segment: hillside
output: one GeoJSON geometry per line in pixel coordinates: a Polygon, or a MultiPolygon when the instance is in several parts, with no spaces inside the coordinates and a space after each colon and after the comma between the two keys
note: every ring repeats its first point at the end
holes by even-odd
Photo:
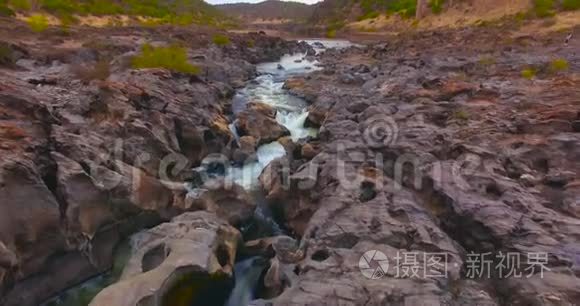
{"type": "Polygon", "coordinates": [[[91,15],[92,16],[137,16],[157,19],[161,23],[188,24],[196,23],[205,24],[209,24],[216,23],[224,17],[221,12],[202,0],[82,0],[78,1],[72,0],[0,0],[0,15],[7,16],[13,16],[18,14],[22,14],[26,15],[40,12],[50,14],[68,22],[74,21],[75,17],[91,15]]]}
{"type": "Polygon", "coordinates": [[[311,17],[315,6],[305,4],[297,2],[272,0],[268,0],[260,3],[240,3],[217,5],[215,7],[226,14],[243,20],[278,20],[282,19],[287,20],[306,20],[311,17]]]}
{"type": "Polygon", "coordinates": [[[329,36],[347,32],[364,32],[378,34],[388,32],[403,32],[413,29],[429,29],[441,27],[459,27],[473,25],[485,25],[505,18],[523,24],[526,20],[549,19],[551,24],[563,22],[568,24],[571,19],[577,18],[578,9],[580,9],[580,0],[515,0],[511,1],[495,0],[424,0],[418,15],[418,0],[325,0],[317,5],[309,23],[327,32],[329,36]]]}

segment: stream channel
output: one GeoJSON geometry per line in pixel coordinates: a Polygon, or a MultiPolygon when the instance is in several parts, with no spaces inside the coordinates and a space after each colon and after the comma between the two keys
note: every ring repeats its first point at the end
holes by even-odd
{"type": "MultiPolygon", "coordinates": [[[[310,136],[315,137],[317,133],[316,129],[303,127],[308,115],[307,102],[288,93],[283,87],[284,83],[289,77],[306,74],[321,69],[316,60],[303,54],[284,55],[278,62],[262,63],[257,66],[258,76],[245,87],[237,91],[233,99],[232,105],[234,115],[244,110],[247,104],[252,101],[257,101],[270,105],[277,111],[275,120],[290,131],[290,136],[294,142],[310,136]]],[[[274,220],[261,195],[258,178],[264,168],[274,159],[285,156],[286,152],[283,146],[279,142],[275,141],[261,146],[257,149],[257,161],[238,166],[228,168],[225,173],[225,177],[251,192],[257,204],[254,219],[261,223],[265,224],[266,230],[260,231],[261,235],[250,237],[254,239],[287,234],[274,220]]],[[[239,258],[234,268],[234,284],[229,296],[218,296],[217,300],[226,301],[222,303],[205,301],[201,304],[208,306],[245,306],[255,299],[261,277],[268,264],[262,257],[251,257],[249,258],[239,258]]],[[[118,250],[115,255],[115,266],[113,270],[104,274],[91,279],[62,293],[57,297],[43,304],[47,306],[85,306],[101,290],[116,281],[120,275],[120,270],[130,255],[127,241],[118,250]]],[[[306,40],[318,53],[330,48],[344,48],[354,45],[347,41],[340,40],[310,39],[306,40]]],[[[238,138],[233,122],[229,127],[238,138]]],[[[241,228],[242,234],[247,230],[241,228]]]]}

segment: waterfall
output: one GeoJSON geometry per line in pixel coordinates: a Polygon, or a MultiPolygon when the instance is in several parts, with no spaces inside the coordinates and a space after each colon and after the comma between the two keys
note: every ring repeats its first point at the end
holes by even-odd
{"type": "Polygon", "coordinates": [[[232,181],[248,190],[254,189],[257,187],[258,179],[263,169],[272,161],[277,158],[285,156],[286,152],[283,146],[277,141],[260,146],[256,153],[258,161],[246,163],[240,167],[230,167],[227,172],[225,177],[229,180],[232,181]]]}
{"type": "Polygon", "coordinates": [[[255,289],[257,286],[263,271],[267,265],[266,260],[260,257],[252,257],[236,264],[234,268],[235,285],[225,306],[246,306],[254,299],[255,289]]]}
{"type": "Polygon", "coordinates": [[[305,109],[301,112],[290,112],[278,111],[276,118],[278,122],[286,127],[290,131],[292,140],[295,142],[301,139],[309,136],[313,137],[317,135],[317,129],[304,127],[304,125],[309,113],[305,109]]]}

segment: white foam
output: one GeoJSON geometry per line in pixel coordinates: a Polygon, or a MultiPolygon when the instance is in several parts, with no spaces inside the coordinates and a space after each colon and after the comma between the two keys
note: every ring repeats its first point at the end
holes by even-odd
{"type": "MultiPolygon", "coordinates": [[[[291,132],[291,137],[294,142],[307,137],[317,135],[317,130],[313,128],[305,128],[304,124],[308,116],[307,105],[305,101],[289,94],[283,87],[285,79],[293,75],[306,74],[319,69],[317,60],[306,60],[306,54],[284,55],[279,61],[261,64],[256,68],[262,75],[258,77],[249,85],[237,93],[234,105],[234,112],[238,112],[245,108],[245,103],[255,101],[267,104],[277,109],[276,119],[278,123],[286,127],[291,132]],[[278,69],[280,64],[284,69],[278,69]]],[[[259,147],[257,151],[258,162],[248,163],[241,167],[231,167],[227,171],[227,178],[247,189],[257,188],[259,176],[264,168],[274,159],[285,156],[286,152],[282,145],[276,141],[259,147]]],[[[318,41],[328,48],[343,48],[353,45],[349,42],[340,40],[306,40],[311,44],[318,41]]],[[[318,53],[324,49],[316,50],[318,53]]]]}
{"type": "Polygon", "coordinates": [[[309,112],[304,109],[300,112],[292,112],[278,111],[276,119],[279,123],[283,125],[290,131],[292,140],[296,142],[301,139],[310,136],[317,136],[317,130],[313,128],[308,128],[304,127],[305,122],[309,114],[309,112]]]}
{"type": "Polygon", "coordinates": [[[260,146],[256,152],[258,161],[246,163],[241,167],[230,167],[227,172],[226,178],[248,190],[254,189],[258,187],[258,178],[265,167],[272,161],[277,158],[285,156],[286,152],[284,148],[278,141],[260,146]]]}

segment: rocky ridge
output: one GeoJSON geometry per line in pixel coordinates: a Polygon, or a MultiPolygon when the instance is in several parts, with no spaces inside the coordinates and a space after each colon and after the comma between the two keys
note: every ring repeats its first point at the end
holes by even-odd
{"type": "Polygon", "coordinates": [[[501,29],[478,28],[402,35],[384,43],[345,50],[330,50],[318,57],[325,69],[285,83],[290,92],[309,98],[313,118],[322,125],[318,142],[320,150],[311,160],[300,163],[282,160],[271,164],[259,177],[272,206],[284,212],[287,226],[302,238],[304,258],[299,260],[291,282],[281,295],[271,300],[256,301],[256,305],[574,305],[580,301],[579,262],[578,257],[580,244],[579,181],[580,134],[576,126],[580,118],[579,57],[573,50],[579,47],[578,41],[562,49],[563,35],[550,36],[549,40],[535,39],[524,44],[494,40],[501,29]],[[390,267],[375,279],[366,278],[358,267],[362,255],[373,250],[385,253],[390,267]],[[427,259],[426,254],[443,254],[447,277],[425,277],[427,259]],[[493,255],[491,268],[478,277],[470,274],[470,253],[493,255]],[[516,274],[508,277],[495,268],[499,262],[495,256],[510,253],[519,258],[516,274]],[[550,70],[550,63],[559,58],[565,58],[570,68],[563,71],[550,70]],[[395,261],[405,253],[417,253],[415,264],[395,261]],[[538,73],[532,80],[522,77],[521,70],[536,66],[538,73]],[[537,263],[542,261],[546,268],[540,272],[537,263]],[[546,254],[543,261],[534,254],[546,254]]]}
{"type": "MultiPolygon", "coordinates": [[[[211,43],[211,34],[195,29],[166,28],[148,29],[73,29],[64,39],[56,33],[35,34],[18,27],[12,30],[23,34],[4,42],[13,52],[12,64],[0,68],[0,147],[2,158],[0,165],[0,298],[2,305],[37,305],[58,292],[111,268],[113,250],[120,241],[138,230],[158,224],[188,210],[201,209],[186,200],[183,182],[190,177],[189,169],[199,164],[202,158],[211,153],[221,153],[230,157],[237,146],[228,127],[229,103],[234,90],[256,74],[254,63],[278,58],[284,54],[307,50],[307,45],[257,34],[232,36],[228,45],[219,47],[211,43]],[[179,43],[188,47],[190,62],[200,67],[203,72],[195,77],[160,69],[129,70],[130,59],[146,41],[156,44],[179,43]],[[108,76],[96,78],[82,72],[104,61],[108,62],[108,76]],[[86,31],[93,31],[89,38],[86,31]]],[[[209,197],[214,206],[220,200],[209,197]]]]}

